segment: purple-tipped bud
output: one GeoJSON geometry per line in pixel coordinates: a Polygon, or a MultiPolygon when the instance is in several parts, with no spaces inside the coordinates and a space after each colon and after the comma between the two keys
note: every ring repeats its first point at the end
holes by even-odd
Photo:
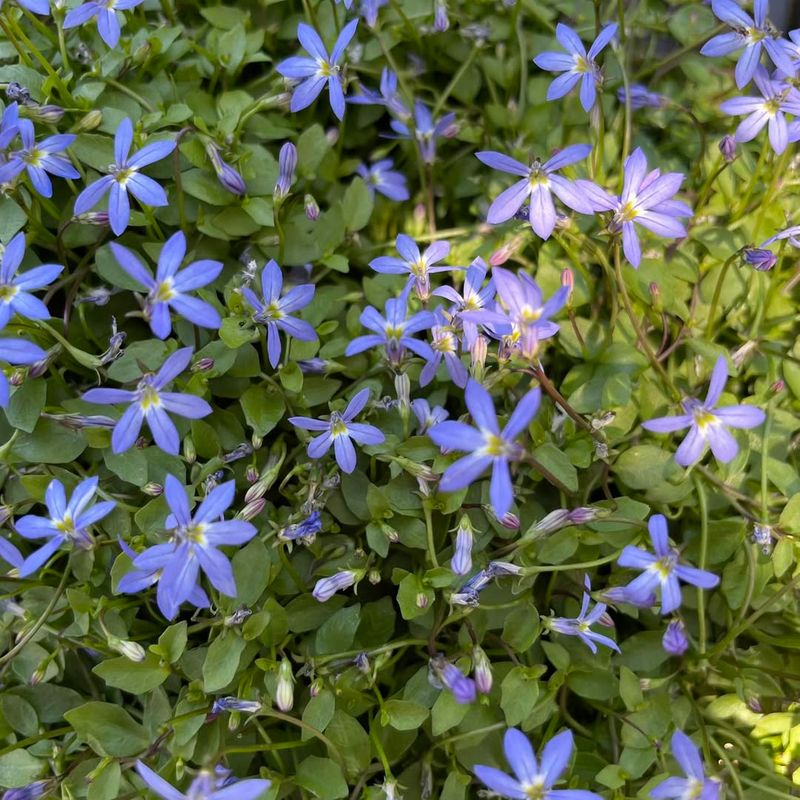
{"type": "Polygon", "coordinates": [[[202,357],[190,367],[192,372],[203,372],[210,371],[215,365],[215,359],[208,357],[202,357]]]}
{"type": "Polygon", "coordinates": [[[444,686],[451,691],[456,702],[463,705],[473,703],[477,697],[475,681],[463,675],[459,669],[454,665],[448,662],[441,660],[435,667],[439,678],[444,686]]]}
{"type": "Polygon", "coordinates": [[[304,197],[304,210],[307,218],[312,221],[318,220],[320,215],[320,208],[314,197],[310,194],[306,194],[304,197]]]}
{"type": "Polygon", "coordinates": [[[359,573],[353,570],[343,570],[331,576],[318,580],[312,593],[314,598],[320,602],[325,602],[331,598],[337,592],[348,588],[354,585],[359,577],[359,573]]]}
{"type": "Polygon", "coordinates": [[[725,160],[730,163],[736,158],[737,143],[733,135],[725,135],[719,144],[719,150],[725,160]]]}
{"type": "Polygon", "coordinates": [[[59,122],[64,116],[65,112],[63,108],[59,106],[51,104],[44,104],[46,105],[25,106],[25,116],[35,121],[45,123],[54,124],[59,122]]]}
{"type": "Polygon", "coordinates": [[[478,692],[482,694],[490,694],[493,682],[493,677],[491,669],[491,663],[483,649],[477,645],[473,650],[473,671],[475,684],[478,692]]]}
{"type": "Polygon", "coordinates": [[[426,609],[429,605],[429,599],[427,594],[423,592],[418,592],[415,599],[416,606],[421,609],[426,609]]]}
{"type": "Polygon", "coordinates": [[[434,30],[437,32],[444,32],[448,30],[450,25],[446,3],[442,0],[436,0],[434,7],[434,30]]]}
{"type": "Polygon", "coordinates": [[[353,662],[357,669],[361,672],[365,674],[369,673],[370,669],[370,663],[368,657],[366,653],[362,652],[355,657],[353,662]]]}
{"type": "Polygon", "coordinates": [[[261,710],[262,706],[260,702],[251,700],[245,700],[232,696],[216,698],[213,704],[211,714],[217,714],[223,711],[227,711],[251,713],[256,713],[261,710]]]}
{"type": "Polygon", "coordinates": [[[456,536],[455,550],[451,562],[451,569],[457,575],[466,575],[472,568],[473,529],[468,517],[465,514],[460,521],[456,536]]]}
{"type": "Polygon", "coordinates": [[[688,648],[689,644],[683,621],[676,619],[669,623],[662,639],[662,644],[664,651],[674,656],[679,656],[684,654],[688,648]]]}
{"type": "Polygon", "coordinates": [[[258,480],[259,474],[258,470],[256,466],[251,464],[247,467],[245,475],[247,481],[251,484],[255,483],[258,480]]]}
{"type": "Polygon", "coordinates": [[[247,503],[241,511],[237,513],[236,518],[248,521],[253,519],[264,510],[267,501],[262,497],[247,503]]]}
{"type": "Polygon", "coordinates": [[[748,247],[743,252],[744,260],[758,271],[768,271],[772,269],[777,262],[777,256],[767,249],[748,247]]]}
{"type": "Polygon", "coordinates": [[[486,572],[492,577],[515,576],[521,576],[524,572],[524,568],[518,565],[509,562],[497,561],[492,561],[487,565],[486,572]]]}
{"type": "Polygon", "coordinates": [[[303,360],[296,362],[303,374],[323,374],[328,369],[330,361],[320,358],[313,358],[311,359],[303,360]]]}
{"type": "Polygon", "coordinates": [[[297,165],[297,150],[294,144],[287,142],[281,148],[279,155],[279,173],[277,181],[274,188],[273,197],[275,201],[281,201],[288,195],[295,178],[295,172],[297,165]]]}
{"type": "Polygon", "coordinates": [[[101,212],[88,212],[73,216],[73,221],[84,224],[89,224],[97,226],[103,226],[108,225],[109,220],[109,216],[108,212],[101,212]]]}
{"type": "Polygon", "coordinates": [[[603,591],[600,596],[602,601],[617,604],[624,603],[642,608],[649,608],[656,604],[656,595],[652,592],[645,597],[641,597],[634,595],[626,590],[626,587],[612,587],[603,591]]]}
{"type": "Polygon", "coordinates": [[[253,447],[249,442],[245,442],[236,446],[234,449],[223,454],[222,459],[223,463],[231,463],[249,456],[253,454],[253,447]]]}
{"type": "Polygon", "coordinates": [[[246,185],[243,178],[233,167],[223,160],[220,149],[213,142],[209,141],[206,145],[206,151],[211,161],[216,174],[221,185],[233,194],[240,196],[246,193],[246,185]]]}

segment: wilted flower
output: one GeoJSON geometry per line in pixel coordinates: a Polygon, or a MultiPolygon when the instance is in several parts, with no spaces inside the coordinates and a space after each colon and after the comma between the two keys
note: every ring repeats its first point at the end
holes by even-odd
{"type": "Polygon", "coordinates": [[[717,586],[721,580],[715,574],[679,562],[679,552],[669,546],[666,518],[659,513],[651,517],[648,523],[648,527],[655,554],[631,545],[625,547],[617,562],[620,566],[643,570],[642,574],[625,587],[624,591],[629,603],[642,606],[649,602],[658,587],[661,591],[661,614],[667,614],[676,610],[681,604],[681,581],[700,588],[710,590],[717,586]]]}
{"type": "Polygon", "coordinates": [[[560,22],[556,28],[556,37],[567,52],[544,52],[532,59],[538,67],[547,71],[563,73],[550,84],[547,93],[547,100],[554,100],[563,97],[580,81],[580,102],[586,112],[590,111],[594,105],[596,97],[596,86],[602,83],[602,72],[595,59],[614,37],[618,27],[616,23],[607,24],[601,31],[587,52],[583,43],[574,30],[560,22]]]}
{"type": "Polygon", "coordinates": [[[719,356],[713,369],[706,398],[704,403],[692,397],[685,398],[682,403],[685,414],[672,417],[662,417],[643,422],[642,427],[649,431],[660,433],[669,433],[689,427],[689,432],[675,453],[675,460],[682,466],[690,466],[701,459],[708,444],[718,462],[727,463],[738,454],[738,444],[726,427],[746,429],[757,427],[764,422],[766,415],[761,409],[752,406],[742,405],[716,407],[724,388],[727,377],[727,365],[724,356],[719,356]]]}
{"type": "Polygon", "coordinates": [[[170,237],[161,249],[155,279],[150,271],[131,250],[114,242],[110,246],[119,265],[148,292],[145,309],[153,334],[164,340],[171,332],[170,308],[198,327],[217,329],[221,326],[221,317],[209,303],[187,294],[216,280],[223,268],[222,262],[204,259],[192,263],[180,269],[186,253],[186,238],[182,231],[178,231],[170,237]]]}
{"type": "Polygon", "coordinates": [[[211,714],[217,714],[224,711],[234,712],[257,713],[261,710],[262,704],[258,701],[241,699],[234,696],[228,696],[215,699],[212,706],[211,714]]]}
{"type": "Polygon", "coordinates": [[[49,514],[46,518],[29,514],[15,521],[15,527],[18,533],[28,539],[49,539],[47,543],[26,558],[19,568],[20,578],[37,572],[64,543],[69,542],[79,547],[91,547],[93,543],[89,528],[110,513],[117,503],[106,501],[89,506],[98,488],[99,478],[95,476],[82,481],[76,486],[71,497],[67,502],[64,485],[57,479],[50,481],[45,494],[45,501],[49,514]]]}
{"type": "Polygon", "coordinates": [[[289,541],[303,540],[308,543],[312,542],[316,536],[322,529],[322,523],[319,511],[314,511],[305,519],[298,523],[292,524],[280,530],[279,534],[279,538],[289,541]]]}
{"type": "Polygon", "coordinates": [[[465,705],[474,702],[477,696],[475,682],[464,674],[453,664],[439,656],[430,661],[430,669],[441,684],[450,691],[458,704],[465,705]]]}
{"type": "Polygon", "coordinates": [[[430,427],[443,421],[449,416],[449,412],[441,406],[435,406],[432,410],[427,400],[419,398],[412,401],[410,405],[418,421],[419,425],[417,432],[418,435],[423,435],[430,427]]]}
{"type": "MultiPolygon", "coordinates": [[[[668,101],[665,97],[656,93],[649,91],[646,86],[639,84],[632,84],[629,88],[630,104],[632,109],[639,109],[647,107],[658,108],[664,105],[668,101]]],[[[617,97],[621,103],[625,103],[627,95],[624,85],[617,90],[617,97]]]]}
{"type": "Polygon", "coordinates": [[[752,266],[758,271],[768,271],[772,269],[777,262],[777,256],[769,250],[764,248],[748,247],[743,250],[742,254],[745,261],[752,266]]]}
{"type": "Polygon", "coordinates": [[[346,473],[351,473],[355,470],[357,456],[351,439],[362,445],[374,445],[382,443],[385,439],[384,434],[375,426],[351,421],[364,409],[370,394],[369,388],[365,388],[352,397],[344,412],[333,412],[328,421],[318,420],[307,417],[290,417],[288,421],[297,427],[307,430],[322,432],[322,435],[313,438],[306,449],[309,456],[316,459],[321,458],[333,445],[338,466],[346,473]]]}
{"type": "Polygon", "coordinates": [[[206,145],[206,149],[213,166],[218,179],[221,185],[233,194],[240,196],[246,193],[247,189],[246,184],[240,173],[229,164],[223,160],[220,149],[213,142],[209,141],[206,145]]]}

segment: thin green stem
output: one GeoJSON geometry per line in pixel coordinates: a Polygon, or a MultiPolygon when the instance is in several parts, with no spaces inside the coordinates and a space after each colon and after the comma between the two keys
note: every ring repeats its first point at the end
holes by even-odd
{"type": "Polygon", "coordinates": [[[431,509],[429,503],[425,502],[423,505],[426,527],[428,554],[434,569],[439,567],[436,551],[431,509]]]}
{"type": "Polygon", "coordinates": [[[728,271],[732,263],[739,258],[739,250],[725,261],[721,270],[717,281],[709,310],[709,315],[707,321],[705,334],[707,339],[713,340],[715,337],[715,326],[714,324],[716,312],[719,302],[723,285],[728,271]]]}
{"type": "Polygon", "coordinates": [[[479,45],[476,44],[472,49],[453,77],[437,100],[433,108],[432,114],[435,118],[443,107],[452,92],[458,83],[472,64],[480,49],[479,45]]]}
{"type": "MultiPolygon", "coordinates": [[[[701,523],[700,551],[698,558],[698,568],[704,570],[706,565],[708,540],[708,508],[706,491],[699,477],[695,474],[693,479],[698,497],[701,523]]],[[[705,655],[706,649],[706,626],[705,603],[705,590],[701,587],[697,587],[698,631],[698,651],[701,656],[705,655]]]]}

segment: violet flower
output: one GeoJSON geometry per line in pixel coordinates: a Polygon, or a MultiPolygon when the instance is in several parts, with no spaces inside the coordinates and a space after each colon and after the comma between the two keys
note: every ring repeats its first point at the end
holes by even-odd
{"type": "Polygon", "coordinates": [[[361,93],[347,98],[348,103],[363,105],[377,105],[384,106],[389,113],[401,120],[406,121],[411,118],[411,113],[400,97],[398,90],[398,82],[397,75],[391,69],[384,67],[381,74],[381,79],[378,93],[361,86],[361,93]]]}
{"type": "Polygon", "coordinates": [[[151,791],[164,800],[259,800],[272,784],[267,779],[248,779],[230,782],[227,778],[226,770],[221,781],[217,773],[204,768],[193,780],[186,793],[181,793],[138,759],[135,766],[137,773],[151,791]]]}
{"type": "MultiPolygon", "coordinates": [[[[662,95],[649,91],[646,86],[639,84],[631,84],[629,88],[630,104],[632,109],[651,108],[659,108],[665,105],[669,100],[662,95]]],[[[627,96],[624,86],[617,90],[617,97],[620,103],[625,104],[627,96]]]]}
{"type": "Polygon", "coordinates": [[[256,527],[242,519],[224,520],[223,515],[233,501],[235,493],[235,481],[229,481],[212,489],[192,514],[183,483],[168,472],[165,483],[164,494],[171,512],[165,520],[165,526],[170,533],[170,541],[151,546],[134,558],[133,565],[138,571],[158,573],[157,603],[164,616],[170,620],[175,617],[182,603],[189,599],[197,582],[201,568],[217,591],[229,597],[236,597],[237,591],[232,568],[228,559],[218,548],[224,546],[246,544],[256,533],[256,527]]]}
{"type": "Polygon", "coordinates": [[[186,253],[186,237],[179,230],[164,244],[159,255],[155,279],[149,270],[131,250],[112,241],[110,246],[119,265],[148,292],[145,308],[145,316],[149,321],[153,334],[164,340],[171,332],[170,308],[196,326],[218,330],[221,324],[220,314],[208,303],[187,294],[214,281],[222,271],[222,262],[211,260],[198,260],[180,269],[186,253]]]}
{"type": "Polygon", "coordinates": [[[580,81],[580,102],[586,112],[591,111],[596,99],[596,86],[602,83],[602,72],[595,59],[614,37],[618,27],[616,23],[607,24],[601,31],[587,52],[583,43],[575,31],[563,23],[559,23],[556,28],[556,37],[567,53],[547,51],[537,56],[532,61],[539,67],[547,71],[563,73],[548,86],[547,101],[558,99],[565,95],[580,81]]]}
{"type": "Polygon", "coordinates": [[[512,769],[513,777],[495,768],[476,764],[473,769],[476,775],[492,792],[510,800],[601,800],[600,796],[588,790],[552,789],[569,764],[574,750],[574,741],[571,731],[565,730],[548,741],[543,750],[540,763],[527,737],[519,729],[511,728],[506,731],[504,738],[504,751],[506,759],[512,769]]]}
{"type": "Polygon", "coordinates": [[[455,331],[445,318],[441,310],[437,309],[435,314],[437,323],[431,327],[431,348],[434,356],[424,366],[419,378],[419,383],[422,388],[434,379],[439,366],[443,359],[451,381],[461,388],[465,388],[468,377],[468,373],[459,356],[459,341],[455,331]]]}
{"type": "Polygon", "coordinates": [[[669,433],[689,427],[689,432],[675,453],[675,461],[686,468],[700,460],[708,444],[715,458],[722,463],[728,463],[738,454],[738,444],[726,427],[749,429],[761,425],[766,417],[764,411],[753,406],[743,405],[716,407],[727,380],[727,362],[721,355],[717,360],[713,369],[706,398],[704,403],[692,397],[685,398],[682,403],[685,414],[669,417],[656,418],[642,423],[642,427],[649,431],[660,433],[669,433]]]}
{"type": "Polygon", "coordinates": [[[64,485],[57,478],[50,482],[45,493],[45,503],[50,514],[46,517],[27,515],[15,521],[15,527],[18,533],[28,539],[48,539],[47,543],[26,558],[19,568],[19,577],[26,577],[38,571],[63,544],[68,542],[82,548],[91,548],[94,542],[88,529],[111,512],[117,504],[111,500],[90,505],[98,488],[99,477],[83,479],[77,486],[67,502],[64,485]]]}
{"type": "Polygon", "coordinates": [[[577,636],[593,653],[597,653],[597,644],[602,645],[620,653],[618,645],[611,638],[591,630],[591,625],[598,623],[606,613],[607,605],[603,603],[596,603],[594,609],[589,611],[591,584],[587,574],[584,580],[585,590],[583,594],[580,612],[576,618],[557,617],[548,619],[546,624],[549,628],[563,635],[577,636]]]}
{"type": "Polygon", "coordinates": [[[725,113],[738,116],[748,115],[737,127],[734,138],[737,143],[749,142],[758,135],[765,125],[768,126],[768,135],[771,147],[777,155],[783,153],[789,142],[789,132],[785,113],[800,114],[800,92],[795,88],[770,78],[765,68],[759,65],[754,72],[753,79],[762,97],[747,96],[731,98],[721,103],[720,108],[725,113]]]}
{"type": "Polygon", "coordinates": [[[377,192],[391,200],[398,202],[407,201],[410,196],[407,186],[405,177],[402,173],[392,170],[393,164],[392,159],[382,159],[368,166],[364,164],[359,165],[356,170],[357,174],[362,178],[372,194],[377,192]]]}
{"type": "Polygon", "coordinates": [[[691,798],[698,800],[719,800],[722,794],[722,786],[717,780],[706,778],[698,747],[692,741],[688,736],[681,731],[675,731],[672,737],[671,744],[673,756],[685,773],[686,777],[669,777],[650,791],[650,797],[656,800],[685,800],[691,798]]]}
{"type": "Polygon", "coordinates": [[[679,552],[669,546],[667,522],[663,515],[657,514],[651,517],[647,524],[655,555],[643,549],[629,545],[625,547],[617,562],[622,567],[644,570],[641,574],[623,589],[627,602],[644,607],[649,606],[652,595],[658,587],[661,591],[661,614],[669,614],[681,606],[681,581],[703,589],[714,589],[720,582],[718,575],[679,562],[679,552]]]}
{"type": "Polygon", "coordinates": [[[297,427],[307,430],[320,432],[323,434],[312,439],[307,448],[308,457],[320,459],[333,445],[337,462],[341,470],[349,474],[355,470],[357,458],[351,439],[362,445],[377,445],[385,441],[385,436],[377,427],[368,424],[352,422],[354,418],[363,410],[369,398],[370,390],[365,388],[352,397],[344,412],[332,412],[328,421],[299,416],[290,417],[288,421],[297,427]]]}
{"type": "Polygon", "coordinates": [[[449,242],[443,240],[435,241],[421,253],[417,244],[408,236],[404,234],[399,234],[396,239],[396,246],[401,258],[385,256],[374,259],[368,263],[376,272],[383,274],[393,274],[408,275],[408,281],[407,286],[414,286],[417,296],[424,301],[429,299],[431,293],[430,278],[431,274],[456,270],[460,268],[445,265],[433,266],[449,256],[450,246],[449,242]]]}
{"type": "Polygon", "coordinates": [[[418,145],[424,162],[430,165],[436,162],[436,143],[438,138],[445,137],[449,138],[454,134],[455,113],[447,113],[437,121],[434,121],[430,110],[422,101],[416,101],[414,105],[414,125],[413,136],[407,123],[395,119],[389,124],[399,139],[415,139],[418,145]]]}
{"type": "Polygon", "coordinates": [[[665,630],[662,640],[662,646],[665,652],[674,656],[681,656],[687,651],[689,644],[684,623],[679,619],[675,619],[670,622],[665,630]]]}
{"type": "Polygon", "coordinates": [[[637,148],[625,161],[623,190],[621,196],[613,196],[590,181],[578,180],[575,185],[584,192],[596,211],[611,211],[614,215],[608,227],[611,232],[622,234],[623,251],[630,264],[638,269],[641,259],[641,250],[634,223],[643,226],[660,236],[668,238],[682,238],[688,234],[677,218],[693,216],[691,208],[681,201],[671,199],[679,189],[684,177],[681,173],[669,173],[662,175],[658,168],[647,173],[647,160],[641,149],[637,148]]]}
{"type": "Polygon", "coordinates": [[[67,12],[63,25],[65,30],[83,25],[96,16],[98,32],[103,40],[110,48],[114,48],[118,45],[121,33],[120,18],[119,12],[131,9],[141,4],[144,0],[91,0],[67,12]]]}
{"type": "Polygon", "coordinates": [[[476,157],[489,167],[523,178],[501,193],[493,202],[488,211],[487,220],[490,224],[498,224],[513,218],[525,202],[529,202],[528,215],[531,227],[537,235],[546,240],[551,234],[556,224],[556,212],[552,197],[553,193],[568,207],[581,213],[590,214],[594,211],[593,206],[572,182],[554,173],[559,170],[586,158],[592,150],[590,145],[570,145],[543,163],[537,158],[528,166],[504,154],[493,151],[476,152],[476,157]]]}
{"type": "Polygon", "coordinates": [[[367,306],[360,315],[361,324],[375,333],[356,337],[346,348],[345,355],[349,357],[373,347],[383,346],[390,364],[397,365],[401,362],[407,349],[413,352],[427,361],[434,357],[429,343],[413,338],[413,334],[432,327],[437,319],[431,311],[419,311],[408,318],[407,311],[409,285],[399,296],[386,301],[384,318],[373,306],[367,306]]]}
{"type": "Polygon", "coordinates": [[[465,393],[465,401],[476,427],[455,421],[444,421],[432,427],[428,432],[429,437],[440,447],[470,453],[449,466],[442,476],[439,485],[441,491],[450,492],[465,488],[478,479],[488,467],[492,467],[490,498],[494,513],[499,518],[509,511],[515,497],[510,474],[509,461],[521,459],[523,449],[514,441],[526,428],[537,412],[542,391],[537,387],[530,390],[519,402],[501,432],[499,427],[492,397],[486,389],[473,379],[469,379],[465,393]]]}
{"type": "Polygon", "coordinates": [[[419,398],[412,401],[410,404],[419,424],[417,431],[417,435],[422,435],[431,427],[448,418],[449,412],[441,406],[430,407],[429,402],[425,399],[419,398]]]}
{"type": "Polygon", "coordinates": [[[9,183],[25,170],[33,186],[42,197],[51,198],[53,193],[52,183],[48,174],[70,179],[79,178],[80,174],[62,153],[77,137],[73,134],[58,134],[47,137],[36,144],[34,127],[30,120],[22,119],[17,122],[22,142],[22,149],[10,153],[8,162],[0,166],[0,184],[9,183]]]}
{"type": "Polygon", "coordinates": [[[168,202],[164,189],[154,180],[140,173],[142,168],[164,158],[173,152],[177,144],[175,140],[160,141],[149,143],[130,156],[133,139],[133,125],[127,116],[119,125],[115,134],[114,147],[114,162],[109,168],[109,174],[92,183],[81,192],[75,200],[74,213],[78,215],[90,211],[108,192],[109,196],[108,207],[109,221],[113,232],[119,237],[127,228],[130,220],[130,204],[128,193],[132,194],[141,204],[154,207],[166,206],[168,202]]]}
{"type": "MultiPolygon", "coordinates": [[[[5,362],[14,366],[34,364],[46,358],[48,354],[39,346],[21,339],[13,338],[0,338],[0,362],[5,362]]],[[[9,402],[10,396],[9,383],[2,369],[0,369],[0,408],[6,408],[9,402]]]]}
{"type": "Polygon", "coordinates": [[[105,404],[130,404],[113,429],[111,443],[113,453],[122,453],[131,448],[136,441],[144,421],[148,423],[157,446],[166,453],[178,455],[180,442],[177,429],[166,412],[190,419],[201,419],[212,412],[211,406],[204,399],[192,394],[163,391],[166,387],[189,366],[194,351],[190,346],[176,351],[167,358],[156,374],[144,374],[135,391],[103,388],[92,389],[84,393],[82,399],[90,403],[105,404]]]}
{"type": "Polygon", "coordinates": [[[63,265],[51,264],[42,265],[18,274],[17,273],[25,254],[26,244],[25,233],[19,232],[6,245],[0,257],[0,331],[6,326],[15,313],[28,320],[44,320],[50,318],[50,313],[43,302],[29,292],[41,289],[52,283],[64,269],[63,265]]]}
{"type": "Polygon", "coordinates": [[[449,690],[458,704],[467,705],[475,701],[477,694],[477,690],[474,681],[465,675],[453,664],[440,658],[431,663],[436,675],[443,686],[449,690]]]}
{"type": "Polygon", "coordinates": [[[295,56],[282,61],[276,68],[280,75],[290,79],[302,81],[294,89],[291,100],[290,107],[293,113],[309,107],[319,95],[327,83],[331,108],[338,119],[343,120],[345,105],[340,60],[356,31],[358,19],[349,22],[341,31],[330,55],[318,33],[310,26],[304,23],[298,23],[297,35],[300,43],[310,56],[295,56]]]}
{"type": "Polygon", "coordinates": [[[253,318],[256,323],[265,325],[267,329],[267,348],[270,364],[274,368],[278,365],[281,355],[281,347],[279,331],[283,331],[285,335],[303,341],[315,341],[316,334],[311,324],[291,314],[304,308],[312,301],[315,291],[315,285],[310,283],[292,287],[282,297],[283,277],[280,266],[271,258],[261,273],[263,303],[249,287],[243,287],[242,292],[247,302],[255,311],[253,318]]]}
{"type": "Polygon", "coordinates": [[[355,584],[359,577],[359,572],[352,570],[346,570],[335,573],[334,575],[320,579],[316,583],[312,595],[319,602],[326,602],[333,597],[336,592],[349,588],[355,584]]]}
{"type": "Polygon", "coordinates": [[[455,289],[449,286],[443,286],[434,290],[431,294],[450,300],[454,305],[449,312],[454,321],[460,322],[463,332],[463,349],[470,351],[478,335],[478,328],[476,322],[470,318],[469,312],[480,311],[490,307],[495,295],[495,287],[494,280],[490,279],[484,287],[483,283],[489,268],[481,257],[477,257],[467,269],[461,294],[455,289]]]}
{"type": "Polygon", "coordinates": [[[759,65],[762,49],[764,48],[776,67],[789,75],[794,75],[795,70],[791,57],[790,44],[781,38],[779,33],[766,18],[768,10],[768,0],[754,0],[754,19],[734,0],[712,0],[711,7],[715,16],[733,28],[731,32],[720,34],[709,40],[700,50],[701,55],[714,57],[723,56],[743,48],[735,69],[736,86],[741,90],[752,80],[759,65]]]}

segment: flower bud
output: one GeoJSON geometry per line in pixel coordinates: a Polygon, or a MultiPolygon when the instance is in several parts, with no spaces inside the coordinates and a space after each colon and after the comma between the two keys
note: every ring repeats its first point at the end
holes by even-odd
{"type": "Polygon", "coordinates": [[[368,674],[370,670],[370,663],[366,653],[362,652],[355,657],[354,662],[357,669],[364,674],[368,674]]]}
{"type": "Polygon", "coordinates": [[[280,202],[288,195],[291,187],[295,179],[295,172],[297,164],[297,150],[294,144],[287,142],[281,148],[279,155],[279,173],[273,194],[273,198],[275,202],[280,202]]]}
{"type": "Polygon", "coordinates": [[[303,374],[323,374],[329,366],[330,362],[324,359],[318,358],[311,358],[313,359],[301,360],[296,362],[303,374]]]}
{"type": "Polygon", "coordinates": [[[491,669],[491,663],[483,649],[479,646],[475,646],[473,650],[473,665],[474,681],[478,692],[482,694],[489,694],[491,690],[493,682],[493,677],[491,669]]]}
{"type": "Polygon", "coordinates": [[[378,585],[381,581],[381,575],[379,569],[372,569],[368,572],[367,579],[371,585],[378,585]]]}
{"type": "Polygon", "coordinates": [[[251,464],[247,468],[245,475],[247,481],[252,484],[258,479],[259,474],[256,466],[251,464]]]}
{"type": "Polygon", "coordinates": [[[446,3],[442,0],[435,0],[434,9],[434,30],[441,33],[447,31],[449,28],[450,24],[448,16],[446,3]]]}
{"type": "Polygon", "coordinates": [[[407,373],[400,373],[395,376],[394,385],[398,402],[401,408],[409,409],[410,405],[411,382],[407,373]]]}
{"type": "Polygon", "coordinates": [[[96,129],[103,122],[103,113],[98,109],[92,109],[91,111],[87,112],[75,126],[73,129],[75,133],[79,133],[88,132],[96,129]]]}
{"type": "Polygon", "coordinates": [[[731,163],[736,157],[736,152],[737,144],[735,138],[730,135],[725,135],[719,144],[719,149],[725,161],[731,163]]]}
{"type": "Polygon", "coordinates": [[[785,390],[785,380],[779,379],[770,386],[770,392],[777,394],[785,390]]]}
{"type": "Polygon", "coordinates": [[[107,642],[109,647],[122,655],[131,661],[136,662],[142,662],[146,657],[146,652],[142,646],[137,643],[128,640],[124,640],[113,636],[107,636],[107,642]]]}
{"type": "Polygon", "coordinates": [[[304,210],[307,218],[312,221],[316,221],[320,215],[320,208],[314,197],[310,194],[306,194],[304,197],[304,210]]]}
{"type": "Polygon", "coordinates": [[[426,609],[429,604],[429,599],[426,593],[422,592],[418,592],[415,599],[415,603],[418,608],[422,609],[426,609]]]}
{"type": "Polygon", "coordinates": [[[275,701],[278,708],[285,713],[289,711],[293,708],[294,700],[294,694],[293,690],[294,678],[291,663],[285,656],[280,663],[277,684],[275,701]]]}
{"type": "Polygon", "coordinates": [[[248,521],[253,519],[265,509],[266,501],[263,497],[254,500],[246,504],[242,510],[236,514],[236,518],[248,521]]]}
{"type": "Polygon", "coordinates": [[[197,456],[196,450],[193,439],[189,434],[184,439],[183,445],[184,457],[189,464],[193,464],[196,462],[197,456]]]}
{"type": "Polygon", "coordinates": [[[261,710],[262,704],[258,701],[240,699],[232,696],[227,696],[215,699],[212,708],[211,714],[227,711],[251,713],[256,713],[261,710]]]}
{"type": "Polygon", "coordinates": [[[36,781],[25,786],[7,790],[2,796],[2,800],[38,800],[53,789],[56,785],[56,781],[52,779],[36,781]]]}
{"type": "Polygon", "coordinates": [[[202,357],[191,365],[191,372],[207,372],[214,368],[215,364],[215,359],[208,357],[202,357]]]}
{"type": "Polygon", "coordinates": [[[142,487],[142,491],[146,494],[153,497],[157,497],[163,495],[163,485],[155,482],[148,482],[142,487]]]}
{"type": "Polygon", "coordinates": [[[664,651],[674,656],[679,656],[687,651],[689,644],[688,639],[683,622],[679,619],[675,619],[669,623],[662,639],[662,646],[664,651]]]}
{"type": "Polygon", "coordinates": [[[329,577],[318,580],[312,593],[313,597],[319,602],[325,602],[331,598],[336,592],[346,589],[354,585],[360,576],[358,571],[353,570],[343,570],[329,577]]]}
{"type": "Polygon", "coordinates": [[[455,547],[453,556],[451,560],[451,570],[457,575],[464,575],[470,572],[472,564],[473,530],[468,515],[462,515],[457,531],[455,547]]]}
{"type": "Polygon", "coordinates": [[[238,609],[231,615],[224,618],[223,622],[226,627],[233,627],[241,625],[253,614],[252,610],[243,606],[238,609]]]}
{"type": "Polygon", "coordinates": [[[235,447],[234,449],[222,455],[222,460],[225,464],[233,462],[249,456],[253,453],[253,449],[249,442],[244,442],[235,447]]]}
{"type": "Polygon", "coordinates": [[[25,116],[37,122],[52,124],[56,124],[63,119],[65,112],[63,108],[59,106],[51,104],[46,104],[42,105],[35,105],[25,106],[25,116]]]}
{"type": "Polygon", "coordinates": [[[4,504],[0,506],[0,526],[4,524],[11,516],[11,512],[12,510],[10,506],[4,504]]]}
{"type": "Polygon", "coordinates": [[[742,254],[745,261],[752,266],[758,271],[768,271],[772,269],[777,262],[777,256],[768,249],[762,248],[749,247],[744,249],[742,254]]]}
{"type": "Polygon", "coordinates": [[[325,137],[330,146],[332,147],[336,145],[339,139],[340,134],[339,129],[335,127],[332,127],[327,129],[325,133],[325,137]]]}
{"type": "Polygon", "coordinates": [[[471,363],[473,373],[478,377],[482,374],[488,352],[488,338],[478,333],[470,349],[471,363]]]}
{"type": "Polygon", "coordinates": [[[109,216],[108,212],[95,211],[97,212],[86,212],[72,217],[73,221],[83,224],[88,224],[96,226],[106,226],[109,222],[109,216]]]}
{"type": "Polygon", "coordinates": [[[653,308],[656,312],[662,312],[663,307],[660,288],[657,282],[651,282],[648,287],[652,302],[653,308]]]}

